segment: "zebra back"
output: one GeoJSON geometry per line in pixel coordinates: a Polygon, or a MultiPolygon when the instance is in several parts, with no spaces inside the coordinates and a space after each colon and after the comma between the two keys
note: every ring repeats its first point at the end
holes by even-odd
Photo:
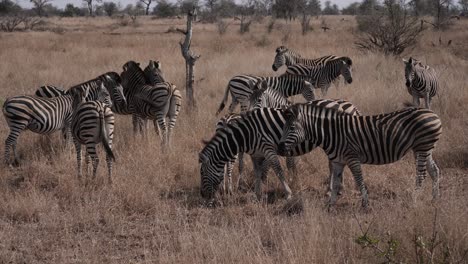
{"type": "Polygon", "coordinates": [[[50,85],[46,85],[39,87],[34,94],[35,96],[49,98],[56,97],[68,94],[66,93],[68,92],[63,89],[55,86],[50,85]]]}
{"type": "Polygon", "coordinates": [[[337,59],[338,57],[334,55],[328,55],[314,59],[303,58],[298,52],[291,50],[284,46],[281,46],[276,49],[276,53],[272,67],[273,70],[276,71],[283,65],[290,66],[296,64],[303,64],[307,66],[312,66],[324,64],[331,60],[337,59]]]}

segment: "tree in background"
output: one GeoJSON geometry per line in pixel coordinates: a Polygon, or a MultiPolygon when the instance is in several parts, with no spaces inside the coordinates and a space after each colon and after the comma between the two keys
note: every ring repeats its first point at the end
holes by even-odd
{"type": "Polygon", "coordinates": [[[159,0],[153,10],[153,14],[159,17],[172,17],[176,15],[177,13],[177,6],[174,4],[173,4],[166,0],[159,0]]]}
{"type": "Polygon", "coordinates": [[[44,14],[44,9],[46,5],[47,4],[53,0],[30,0],[30,1],[34,6],[33,10],[36,12],[39,17],[42,17],[44,14]]]}
{"type": "Polygon", "coordinates": [[[94,8],[93,3],[100,3],[103,1],[101,0],[81,0],[86,3],[88,8],[88,12],[89,16],[93,16],[95,15],[94,12],[94,8]]]}
{"type": "Polygon", "coordinates": [[[182,15],[188,14],[189,11],[196,10],[198,11],[200,8],[200,4],[199,0],[180,0],[178,1],[179,9],[179,14],[184,14],[182,15]]]}
{"type": "Polygon", "coordinates": [[[146,6],[145,9],[145,15],[149,15],[150,6],[151,6],[153,0],[140,0],[138,1],[146,6]]]}
{"type": "Polygon", "coordinates": [[[372,14],[359,15],[356,17],[358,24],[358,29],[362,32],[358,35],[358,39],[355,43],[358,48],[363,50],[375,52],[375,51],[384,53],[386,55],[399,55],[407,49],[415,46],[423,30],[420,24],[419,17],[411,16],[406,4],[402,1],[392,0],[385,0],[382,7],[373,11],[372,14]]]}
{"type": "Polygon", "coordinates": [[[62,14],[63,16],[67,17],[84,16],[85,14],[81,8],[77,7],[75,7],[72,3],[71,5],[70,3],[66,5],[62,14]]]}
{"type": "Polygon", "coordinates": [[[467,13],[468,11],[468,0],[459,0],[458,4],[459,4],[460,7],[462,12],[467,13]]]}
{"type": "Polygon", "coordinates": [[[104,2],[102,7],[103,7],[104,12],[110,17],[117,11],[118,11],[118,9],[117,5],[113,2],[104,2]]]}
{"type": "Polygon", "coordinates": [[[341,13],[344,15],[357,15],[359,11],[360,2],[354,2],[349,5],[341,10],[341,13]]]}
{"type": "Polygon", "coordinates": [[[339,9],[337,5],[335,4],[331,5],[331,3],[330,1],[326,1],[325,3],[325,7],[322,11],[322,14],[327,15],[339,15],[339,9]]]}
{"type": "Polygon", "coordinates": [[[0,15],[15,14],[20,12],[21,10],[22,12],[22,8],[14,2],[10,0],[1,0],[0,3],[0,15]]]}

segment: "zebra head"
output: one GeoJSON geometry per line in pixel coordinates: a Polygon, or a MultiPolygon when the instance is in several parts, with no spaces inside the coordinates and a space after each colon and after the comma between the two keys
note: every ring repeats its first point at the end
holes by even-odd
{"type": "Polygon", "coordinates": [[[104,84],[107,91],[110,96],[111,102],[112,103],[108,105],[112,107],[114,106],[114,104],[126,105],[126,97],[125,97],[122,85],[120,84],[121,80],[119,75],[116,73],[109,73],[104,75],[105,76],[103,84],[104,84]]]}
{"type": "Polygon", "coordinates": [[[138,63],[134,61],[127,61],[123,66],[123,72],[121,73],[122,83],[124,89],[132,89],[138,86],[146,84],[146,80],[145,75],[143,71],[140,67],[140,63],[138,63]]]}
{"type": "Polygon", "coordinates": [[[306,140],[305,135],[304,127],[302,123],[302,119],[300,111],[300,104],[295,104],[285,110],[283,110],[285,119],[285,124],[283,130],[282,136],[279,143],[278,148],[278,154],[282,155],[286,155],[290,151],[296,146],[306,140]]]}
{"type": "Polygon", "coordinates": [[[274,59],[274,64],[273,62],[272,68],[275,72],[276,71],[282,66],[286,64],[287,66],[287,59],[286,54],[288,51],[287,47],[281,46],[280,47],[276,49],[276,55],[274,59]]]}
{"type": "Polygon", "coordinates": [[[344,77],[345,81],[349,84],[351,84],[353,80],[352,75],[351,67],[352,63],[350,59],[344,59],[339,61],[341,61],[341,63],[339,63],[340,67],[340,74],[344,77]]]}
{"type": "Polygon", "coordinates": [[[411,84],[415,78],[416,72],[416,68],[418,65],[422,67],[422,66],[421,62],[411,57],[407,60],[403,59],[403,61],[405,65],[405,83],[406,87],[410,88],[411,84]]]}
{"type": "Polygon", "coordinates": [[[204,149],[200,152],[199,157],[200,168],[201,182],[201,186],[200,193],[203,198],[209,201],[215,199],[215,194],[218,188],[219,184],[223,181],[224,177],[224,164],[213,164],[208,155],[214,155],[214,153],[209,154],[210,150],[210,142],[208,142],[204,149]]]}
{"type": "Polygon", "coordinates": [[[157,61],[150,60],[148,65],[144,70],[145,76],[147,83],[151,85],[155,85],[157,83],[165,82],[161,68],[161,64],[160,62],[156,60],[157,61]]]}
{"type": "Polygon", "coordinates": [[[254,87],[252,89],[252,93],[249,98],[249,105],[248,110],[252,110],[252,109],[261,107],[264,92],[268,89],[268,84],[266,80],[258,81],[255,85],[252,80],[249,80],[249,83],[250,87],[254,87]]]}

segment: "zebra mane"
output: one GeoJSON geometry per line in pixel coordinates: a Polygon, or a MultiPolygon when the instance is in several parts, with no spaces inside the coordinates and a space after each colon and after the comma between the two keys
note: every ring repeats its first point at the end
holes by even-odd
{"type": "Polygon", "coordinates": [[[120,76],[121,76],[125,73],[130,74],[130,71],[135,71],[137,74],[133,77],[136,77],[138,81],[142,83],[142,84],[146,84],[146,79],[144,71],[141,69],[140,64],[134,61],[127,61],[123,66],[123,70],[124,70],[120,76]]]}
{"type": "Polygon", "coordinates": [[[283,51],[287,51],[288,49],[286,46],[282,45],[280,46],[276,49],[276,53],[283,52],[283,51]]]}
{"type": "Polygon", "coordinates": [[[352,66],[352,62],[351,58],[350,58],[346,56],[342,56],[344,57],[339,57],[333,60],[328,61],[330,62],[332,61],[339,60],[344,61],[347,65],[352,66]]]}
{"type": "Polygon", "coordinates": [[[289,107],[285,110],[285,114],[289,119],[291,116],[291,114],[296,117],[297,117],[300,108],[304,109],[311,108],[315,108],[331,110],[335,111],[338,114],[352,115],[353,114],[357,116],[361,116],[360,112],[351,102],[341,99],[336,100],[332,99],[320,99],[318,100],[314,100],[310,102],[302,103],[295,104],[289,107]]]}

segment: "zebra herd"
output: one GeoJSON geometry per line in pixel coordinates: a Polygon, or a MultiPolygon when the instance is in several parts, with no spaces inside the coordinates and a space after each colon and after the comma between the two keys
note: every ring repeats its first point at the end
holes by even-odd
{"type": "MultiPolygon", "coordinates": [[[[232,100],[227,114],[218,121],[214,134],[199,154],[201,181],[201,195],[210,202],[214,200],[219,189],[226,193],[233,193],[232,174],[234,162],[239,159],[239,182],[244,174],[244,153],[249,154],[253,163],[255,178],[255,192],[259,200],[262,196],[261,185],[271,167],[282,184],[288,199],[293,196],[280,163],[280,157],[285,157],[287,169],[293,178],[297,178],[296,157],[305,154],[320,146],[329,158],[329,205],[334,205],[342,188],[343,172],[345,165],[349,167],[362,197],[362,207],[368,207],[368,191],[362,176],[361,164],[389,164],[399,160],[412,149],[416,160],[416,188],[420,188],[427,171],[433,180],[433,198],[438,196],[440,171],[432,157],[433,150],[442,133],[440,118],[429,109],[431,100],[437,93],[438,83],[435,72],[432,68],[413,58],[404,61],[406,86],[415,107],[409,107],[389,113],[372,116],[363,116],[356,106],[347,100],[316,99],[314,89],[321,89],[323,98],[330,86],[342,76],[347,84],[353,83],[351,57],[327,56],[316,59],[308,59],[282,45],[277,48],[272,69],[276,71],[283,66],[287,67],[285,73],[277,77],[268,77],[252,75],[237,75],[229,81],[221,103],[216,113],[222,112],[231,94],[232,100]],[[287,98],[295,95],[302,95],[307,103],[292,104],[287,98]],[[420,98],[425,99],[426,109],[418,108],[420,98]],[[239,103],[241,110],[240,114],[233,113],[239,103]]],[[[115,115],[132,115],[133,132],[146,135],[146,120],[153,120],[156,133],[160,136],[162,151],[170,147],[173,132],[181,106],[182,96],[176,86],[164,79],[159,61],[150,60],[146,68],[142,69],[137,61],[129,61],[123,65],[121,74],[109,72],[65,90],[55,86],[42,86],[32,95],[15,96],[7,99],[3,106],[3,113],[10,129],[5,145],[5,163],[10,164],[10,152],[12,148],[15,162],[19,159],[15,144],[22,131],[27,130],[41,134],[46,134],[61,130],[67,142],[73,141],[76,149],[78,176],[81,180],[82,145],[86,145],[85,163],[87,169],[91,160],[95,178],[99,160],[95,146],[102,144],[106,153],[109,183],[112,183],[113,142],[115,115]]]]}
{"type": "Polygon", "coordinates": [[[221,183],[223,191],[232,192],[232,173],[233,163],[239,155],[239,180],[242,176],[243,164],[242,153],[250,154],[254,166],[255,182],[255,191],[257,198],[261,199],[261,184],[271,166],[282,184],[288,200],[292,195],[279,161],[280,156],[286,157],[286,165],[293,177],[297,177],[295,157],[306,154],[317,147],[322,148],[329,160],[329,206],[335,205],[338,193],[342,190],[343,171],[345,166],[349,167],[362,197],[362,207],[368,208],[368,192],[362,176],[361,164],[388,164],[400,160],[408,151],[412,150],[416,160],[416,188],[419,190],[428,170],[433,182],[433,199],[438,196],[440,171],[432,157],[432,152],[442,133],[440,118],[429,109],[431,98],[437,93],[438,83],[434,70],[413,58],[404,61],[406,86],[415,106],[389,113],[372,116],[365,116],[351,103],[345,100],[315,99],[314,89],[320,89],[325,97],[330,84],[342,76],[348,84],[352,82],[352,61],[349,57],[327,56],[316,59],[305,59],[296,52],[282,46],[276,49],[276,55],[272,69],[276,71],[285,64],[287,71],[279,77],[266,77],[250,75],[239,75],[232,78],[229,82],[217,114],[223,110],[231,93],[232,99],[228,114],[218,122],[215,133],[210,141],[204,141],[205,145],[199,154],[201,182],[201,196],[211,203],[215,198],[221,183]],[[308,103],[293,104],[287,100],[289,96],[303,94],[308,103]],[[427,109],[418,108],[420,97],[425,99],[427,109]],[[241,114],[233,114],[237,104],[241,104],[241,114]]]}
{"type": "Polygon", "coordinates": [[[143,71],[138,62],[130,61],[124,64],[122,73],[108,72],[81,84],[76,85],[65,91],[55,86],[42,86],[33,95],[15,96],[7,99],[3,106],[3,113],[10,129],[10,132],[5,142],[5,163],[10,164],[10,150],[13,149],[14,162],[18,162],[18,155],[16,149],[16,142],[22,131],[27,130],[40,134],[47,134],[61,130],[68,143],[72,140],[76,148],[77,160],[77,173],[80,180],[82,175],[81,168],[81,145],[86,145],[86,152],[85,159],[87,168],[91,159],[93,170],[93,178],[96,174],[99,160],[95,147],[101,142],[105,150],[108,169],[109,184],[112,182],[112,162],[115,158],[112,148],[114,125],[114,114],[127,115],[132,115],[134,133],[146,133],[144,124],[148,118],[154,121],[156,132],[160,134],[163,150],[171,145],[171,133],[175,126],[181,105],[181,94],[175,85],[164,80],[160,62],[151,60],[148,65],[143,71]]]}

